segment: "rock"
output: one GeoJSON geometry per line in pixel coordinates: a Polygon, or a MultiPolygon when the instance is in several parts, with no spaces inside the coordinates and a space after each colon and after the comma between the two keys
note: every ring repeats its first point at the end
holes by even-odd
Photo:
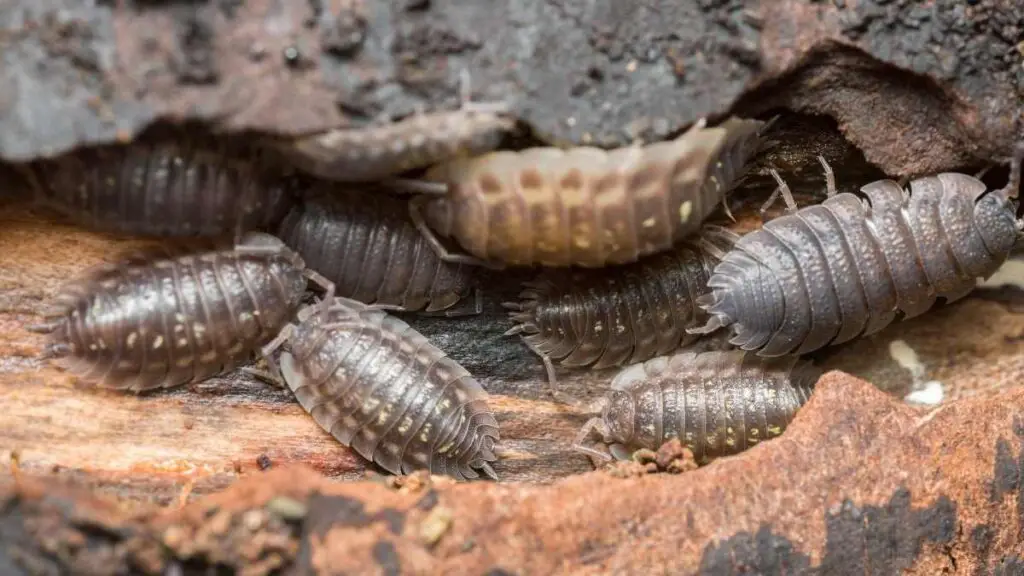
{"type": "Polygon", "coordinates": [[[409,113],[421,105],[429,109],[456,107],[459,72],[470,70],[476,100],[506,100],[539,138],[551,142],[620,145],[635,137],[661,139],[706,116],[765,113],[780,107],[833,117],[849,140],[862,149],[867,159],[893,175],[920,174],[1004,160],[1013,141],[1024,137],[1019,121],[1024,105],[1024,19],[1013,0],[968,3],[940,0],[924,6],[908,1],[811,2],[790,0],[768,4],[752,0],[659,0],[641,4],[607,0],[579,2],[533,0],[495,5],[472,2],[365,3],[359,0],[280,4],[261,0],[246,2],[77,3],[67,0],[17,1],[0,15],[0,48],[6,56],[0,79],[0,159],[20,161],[63,153],[77,146],[128,140],[158,120],[202,120],[223,130],[298,135],[409,113]]]}
{"type": "Polygon", "coordinates": [[[374,482],[334,483],[304,466],[279,468],[173,511],[147,505],[125,514],[104,501],[57,486],[24,479],[3,488],[0,534],[10,545],[0,552],[0,565],[90,566],[107,575],[131,565],[154,574],[188,558],[190,567],[266,562],[269,567],[291,567],[300,573],[379,570],[406,573],[550,573],[554,572],[720,574],[732,573],[791,574],[995,573],[1020,560],[1017,534],[1022,528],[1017,502],[1024,497],[1018,478],[1024,473],[1024,391],[1014,388],[987,399],[966,399],[931,412],[912,409],[857,379],[835,370],[823,376],[813,397],[781,437],[692,472],[616,478],[604,473],[586,473],[545,486],[450,482],[404,493],[374,482]],[[273,512],[284,498],[303,515],[286,520],[273,512]],[[60,534],[61,553],[52,553],[52,534],[60,534]]]}

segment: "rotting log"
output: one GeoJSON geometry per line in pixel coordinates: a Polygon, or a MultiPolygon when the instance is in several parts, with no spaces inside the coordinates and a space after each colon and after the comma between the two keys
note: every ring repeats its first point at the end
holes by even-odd
{"type": "Polygon", "coordinates": [[[1024,389],[1007,390],[991,398],[965,399],[933,410],[912,409],[858,379],[834,370],[820,380],[818,390],[782,437],[684,474],[623,474],[623,466],[561,480],[552,485],[464,483],[415,475],[401,481],[336,483],[303,466],[269,471],[178,509],[148,505],[126,512],[96,497],[61,488],[56,482],[21,479],[3,487],[0,510],[0,566],[91,568],[93,574],[113,574],[129,568],[149,575],[219,566],[260,574],[288,567],[296,574],[378,573],[543,574],[667,573],[682,574],[939,574],[1017,573],[1024,564],[1020,502],[1024,500],[1024,389]]]}
{"type": "MultiPolygon", "coordinates": [[[[25,475],[55,476],[117,496],[128,502],[151,501],[166,504],[212,492],[266,468],[301,462],[336,480],[354,480],[368,474],[365,462],[323,432],[287,392],[237,373],[183,388],[140,396],[77,386],[65,372],[36,360],[44,339],[21,329],[22,324],[38,321],[38,311],[63,283],[88,267],[145,245],[146,241],[93,233],[74,226],[57,216],[12,199],[0,202],[0,397],[0,460],[17,451],[25,475]]],[[[588,416],[551,400],[540,363],[516,338],[501,335],[512,325],[499,305],[519,293],[519,282],[533,274],[529,271],[484,277],[485,314],[462,318],[404,317],[480,379],[489,393],[501,427],[500,461],[495,466],[503,482],[546,483],[593,468],[588,460],[570,449],[570,442],[588,416]]],[[[879,334],[819,354],[826,368],[839,368],[862,377],[901,398],[919,382],[889,354],[892,341],[903,340],[916,352],[925,369],[924,378],[941,382],[946,399],[992,392],[1016,383],[1024,369],[1020,362],[1024,348],[1024,310],[1007,308],[1012,304],[973,297],[907,322],[897,323],[879,334]]],[[[562,371],[559,388],[584,400],[602,395],[615,371],[562,371]]],[[[753,226],[751,211],[734,210],[743,228],[753,226]]]]}
{"type": "Polygon", "coordinates": [[[873,161],[892,175],[919,174],[1002,160],[1024,132],[1020,119],[1024,109],[1024,21],[1017,0],[958,1],[860,0],[855,2],[656,0],[646,2],[537,0],[493,4],[466,0],[372,2],[355,0],[303,3],[249,2],[93,2],[17,0],[0,7],[0,103],[0,159],[19,161],[59,154],[79,145],[129,140],[156,120],[204,121],[226,130],[292,135],[363,123],[382,114],[401,116],[422,105],[429,109],[456,107],[458,75],[470,70],[476,99],[508,101],[535,134],[550,142],[622,144],[636,137],[660,139],[705,116],[754,113],[771,106],[835,117],[843,133],[873,161]]]}

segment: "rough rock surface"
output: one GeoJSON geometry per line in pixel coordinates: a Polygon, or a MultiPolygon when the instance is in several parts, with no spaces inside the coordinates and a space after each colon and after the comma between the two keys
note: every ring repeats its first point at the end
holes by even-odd
{"type": "Polygon", "coordinates": [[[536,0],[494,4],[455,0],[368,2],[353,0],[282,3],[259,1],[85,3],[51,0],[9,3],[0,12],[0,158],[13,161],[58,154],[78,145],[129,139],[157,119],[204,119],[228,130],[297,134],[411,112],[416,106],[455,107],[457,78],[462,68],[471,71],[477,99],[506,99],[541,139],[557,142],[621,144],[634,137],[663,138],[701,117],[734,112],[750,114],[783,107],[835,117],[846,137],[864,150],[867,159],[894,175],[918,174],[1004,159],[1013,141],[1024,137],[1020,119],[1024,104],[1024,17],[1015,0],[909,2],[873,0],[844,1],[662,0],[648,2],[536,0]]]}
{"type": "Polygon", "coordinates": [[[87,567],[106,575],[128,567],[150,574],[212,566],[247,568],[253,575],[291,566],[299,574],[357,573],[582,574],[629,573],[719,574],[1012,574],[1021,566],[1024,550],[1019,535],[1024,526],[1020,505],[1024,498],[1024,391],[1012,390],[990,399],[966,400],[934,410],[916,410],[893,400],[870,385],[837,371],[824,375],[815,394],[782,437],[693,472],[618,477],[601,470],[542,486],[461,483],[418,476],[384,482],[332,483],[304,467],[271,471],[176,510],[144,507],[125,514],[110,503],[29,480],[8,484],[1,494],[0,535],[7,544],[0,552],[0,566],[87,567]]]}

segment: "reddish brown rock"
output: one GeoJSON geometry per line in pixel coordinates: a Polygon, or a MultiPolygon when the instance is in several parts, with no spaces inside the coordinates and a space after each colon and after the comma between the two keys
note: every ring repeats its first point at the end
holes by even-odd
{"type": "Polygon", "coordinates": [[[0,82],[0,158],[15,161],[58,154],[76,146],[130,139],[158,119],[211,122],[222,129],[292,135],[411,113],[419,104],[431,109],[456,107],[459,72],[470,70],[477,99],[506,99],[541,140],[564,143],[623,144],[636,137],[662,139],[704,116],[717,117],[730,111],[753,113],[777,107],[831,116],[868,159],[894,175],[919,174],[1002,160],[1024,132],[1024,19],[1017,0],[960,1],[846,0],[832,2],[733,0],[657,0],[648,2],[532,0],[496,5],[467,2],[366,3],[360,0],[281,4],[267,1],[200,3],[183,1],[98,3],[17,1],[0,22],[0,48],[7,57],[0,82]]]}

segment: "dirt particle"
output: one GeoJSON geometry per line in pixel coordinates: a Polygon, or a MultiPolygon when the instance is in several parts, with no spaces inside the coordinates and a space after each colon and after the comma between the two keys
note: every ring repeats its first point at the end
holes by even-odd
{"type": "Polygon", "coordinates": [[[308,512],[308,507],[303,503],[290,497],[282,496],[277,496],[268,502],[266,507],[269,512],[278,516],[286,521],[295,522],[303,519],[308,512]]]}
{"type": "Polygon", "coordinates": [[[449,529],[453,519],[453,512],[448,508],[443,506],[439,506],[434,508],[421,524],[420,531],[421,542],[430,547],[434,546],[449,529]]]}
{"type": "Polygon", "coordinates": [[[272,466],[272,462],[270,458],[267,454],[260,454],[257,459],[257,465],[261,471],[269,470],[272,466]]]}
{"type": "Polygon", "coordinates": [[[689,471],[694,470],[698,467],[693,454],[691,450],[683,445],[679,440],[674,438],[661,446],[655,456],[655,463],[660,471],[676,474],[689,471]]]}

